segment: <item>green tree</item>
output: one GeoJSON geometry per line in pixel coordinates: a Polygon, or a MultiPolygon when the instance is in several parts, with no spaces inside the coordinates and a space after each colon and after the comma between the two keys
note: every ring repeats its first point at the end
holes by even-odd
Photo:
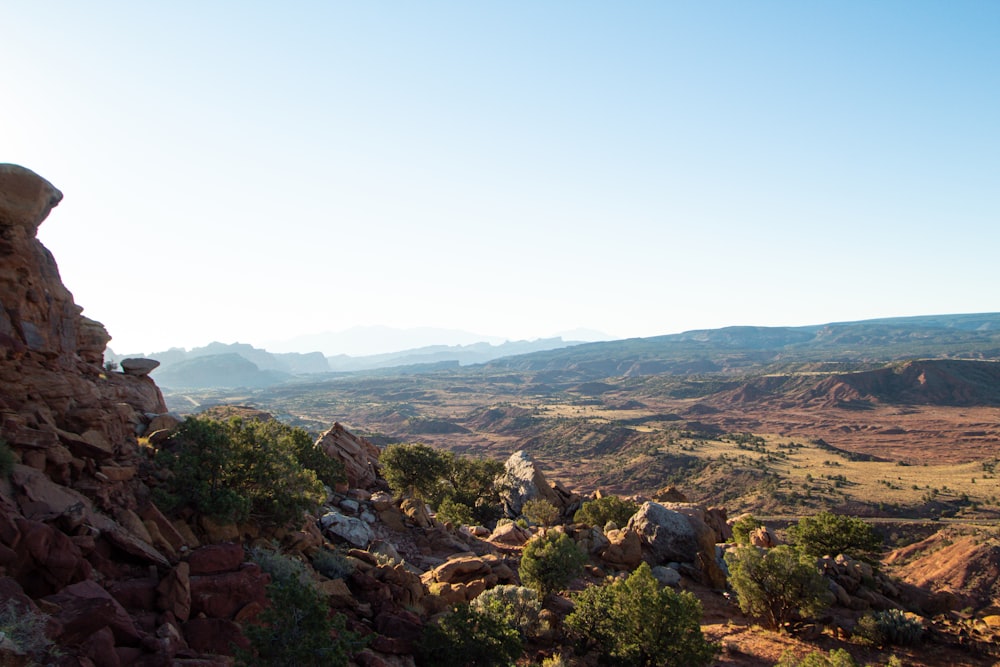
{"type": "Polygon", "coordinates": [[[450,523],[455,526],[464,525],[470,525],[474,523],[472,508],[462,503],[455,501],[450,497],[446,497],[438,504],[436,514],[439,521],[450,523]]]}
{"type": "Polygon", "coordinates": [[[523,645],[518,632],[503,621],[472,609],[467,603],[456,607],[437,623],[427,624],[417,648],[417,664],[423,667],[511,667],[522,653],[523,645]]]}
{"type": "Polygon", "coordinates": [[[816,566],[815,559],[788,546],[780,546],[763,551],[751,546],[743,546],[727,553],[725,559],[729,569],[731,585],[736,592],[740,607],[744,612],[760,620],[767,628],[776,629],[797,616],[808,617],[822,610],[828,603],[829,595],[825,581],[816,566]]]}
{"type": "Polygon", "coordinates": [[[792,541],[804,552],[817,557],[842,554],[874,564],[878,562],[879,554],[883,545],[883,539],[872,526],[859,518],[834,514],[830,512],[822,512],[813,516],[802,517],[789,531],[792,541]]]}
{"type": "Polygon", "coordinates": [[[698,667],[712,664],[719,647],[707,641],[702,634],[700,625],[702,610],[700,602],[689,592],[677,592],[660,584],[653,576],[647,563],[643,563],[626,579],[621,579],[599,586],[593,586],[574,596],[575,609],[566,619],[566,627],[586,645],[600,651],[604,660],[611,664],[632,667],[698,667]]]}
{"type": "Polygon", "coordinates": [[[557,507],[550,502],[542,498],[535,498],[525,502],[522,508],[522,515],[533,524],[543,526],[550,526],[556,523],[559,518],[560,513],[557,507]]]}
{"type": "Polygon", "coordinates": [[[585,502],[574,516],[574,521],[578,523],[584,523],[591,526],[604,527],[609,521],[614,523],[620,528],[625,526],[630,518],[638,511],[639,505],[635,502],[624,500],[618,496],[611,495],[585,502]]]}
{"type": "MultiPolygon", "coordinates": [[[[190,417],[171,436],[168,447],[157,454],[157,460],[174,473],[165,486],[157,490],[157,500],[171,509],[190,504],[197,512],[222,520],[241,521],[251,517],[265,523],[281,525],[301,517],[302,513],[318,506],[324,498],[323,487],[315,472],[299,459],[303,443],[310,439],[306,433],[275,421],[244,420],[237,417],[224,422],[190,417]]],[[[336,466],[323,468],[327,473],[336,466]]]]}
{"type": "Polygon", "coordinates": [[[522,582],[527,586],[536,590],[543,596],[565,588],[572,579],[582,573],[587,557],[579,547],[564,533],[552,530],[530,540],[523,549],[519,572],[522,582]]]}
{"type": "Polygon", "coordinates": [[[417,498],[429,502],[436,494],[440,481],[448,469],[448,460],[444,453],[422,444],[395,444],[387,446],[381,453],[379,461],[383,476],[397,495],[417,498]]]}

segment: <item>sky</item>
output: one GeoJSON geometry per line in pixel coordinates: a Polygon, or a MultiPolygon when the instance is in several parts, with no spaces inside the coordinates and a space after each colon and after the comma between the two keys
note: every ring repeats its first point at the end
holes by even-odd
{"type": "Polygon", "coordinates": [[[789,326],[893,316],[998,311],[997,268],[1000,227],[1000,3],[899,1],[507,2],[188,1],[142,2],[50,0],[7,4],[0,13],[0,161],[24,165],[51,181],[66,196],[38,231],[84,314],[107,326],[116,352],[146,352],[218,342],[255,344],[368,326],[452,329],[519,341],[584,327],[619,339],[733,325],[789,326]]]}

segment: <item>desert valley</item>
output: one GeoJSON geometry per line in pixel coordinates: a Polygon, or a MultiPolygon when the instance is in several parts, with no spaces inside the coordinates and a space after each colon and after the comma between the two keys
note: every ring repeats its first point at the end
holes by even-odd
{"type": "Polygon", "coordinates": [[[176,364],[111,354],[105,327],[83,316],[36,231],[63,195],[43,178],[21,166],[1,165],[0,175],[0,665],[345,665],[384,667],[488,665],[987,666],[1000,661],[1000,313],[911,317],[781,328],[743,326],[599,343],[551,341],[491,359],[451,357],[446,349],[359,369],[333,370],[318,352],[283,360],[250,346],[220,348],[196,358],[177,353],[176,364]]]}

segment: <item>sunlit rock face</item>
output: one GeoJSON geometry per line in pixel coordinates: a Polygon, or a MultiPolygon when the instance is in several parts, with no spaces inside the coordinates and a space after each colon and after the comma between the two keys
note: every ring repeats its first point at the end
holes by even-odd
{"type": "Polygon", "coordinates": [[[88,459],[101,463],[119,457],[130,458],[135,452],[136,434],[143,432],[150,415],[167,412],[160,391],[149,378],[108,372],[103,367],[103,355],[110,337],[104,326],[82,315],[82,310],[61,280],[55,259],[36,237],[38,228],[62,198],[62,193],[45,179],[20,165],[2,164],[0,168],[0,418],[0,434],[24,459],[27,452],[29,461],[73,483],[72,472],[88,459]]]}

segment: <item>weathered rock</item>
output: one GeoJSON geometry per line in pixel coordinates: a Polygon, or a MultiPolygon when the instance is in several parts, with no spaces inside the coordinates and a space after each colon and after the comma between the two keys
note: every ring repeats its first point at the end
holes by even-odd
{"type": "Polygon", "coordinates": [[[531,533],[527,530],[513,523],[507,523],[496,527],[487,540],[491,542],[513,546],[520,546],[526,543],[531,537],[531,533]]]}
{"type": "Polygon", "coordinates": [[[161,365],[160,362],[152,359],[142,358],[128,358],[121,361],[121,367],[123,372],[128,375],[144,377],[161,365]]]}
{"type": "Polygon", "coordinates": [[[652,565],[658,565],[673,561],[692,563],[696,561],[699,548],[697,536],[686,515],[655,502],[645,502],[630,519],[627,527],[640,537],[646,559],[652,565]]]}
{"type": "Polygon", "coordinates": [[[45,602],[58,610],[53,616],[62,624],[62,633],[59,638],[60,643],[69,644],[79,643],[104,627],[110,628],[117,643],[134,646],[139,642],[141,635],[126,611],[107,591],[94,581],[86,580],[66,587],[57,593],[44,598],[45,602]]]}
{"type": "Polygon", "coordinates": [[[190,577],[191,605],[191,615],[205,614],[208,618],[218,618],[231,619],[246,605],[253,602],[266,605],[266,587],[271,578],[255,564],[247,563],[238,571],[212,575],[190,577]]]}
{"type": "Polygon", "coordinates": [[[651,569],[652,574],[662,585],[666,586],[675,587],[679,586],[681,579],[681,575],[678,570],[664,566],[656,566],[651,569]]]}
{"type": "Polygon", "coordinates": [[[33,237],[42,221],[47,217],[49,213],[62,199],[63,194],[50,183],[30,170],[13,164],[0,164],[0,228],[23,228],[26,235],[33,237]]]}
{"type": "Polygon", "coordinates": [[[608,565],[619,570],[630,571],[636,568],[642,560],[642,542],[636,530],[625,529],[613,530],[607,532],[608,545],[600,553],[600,558],[608,565]]]}
{"type": "Polygon", "coordinates": [[[91,570],[89,562],[85,560],[76,544],[65,534],[48,524],[26,519],[15,519],[20,538],[14,549],[17,555],[16,565],[11,573],[31,596],[38,596],[53,593],[71,583],[81,581],[87,578],[91,570]]]}
{"type": "Polygon", "coordinates": [[[749,538],[750,545],[765,548],[771,548],[779,544],[778,540],[771,530],[764,525],[751,531],[749,538]]]}
{"type": "Polygon", "coordinates": [[[188,557],[187,562],[190,568],[190,575],[197,576],[237,571],[245,560],[244,550],[241,545],[234,543],[221,543],[204,546],[192,551],[188,557]]]}
{"type": "Polygon", "coordinates": [[[157,596],[156,605],[158,609],[172,613],[175,618],[182,622],[187,621],[190,617],[192,602],[190,579],[191,570],[188,563],[182,562],[169,572],[160,582],[156,589],[157,596]]]}
{"type": "Polygon", "coordinates": [[[366,548],[374,537],[374,533],[367,523],[355,517],[348,517],[336,511],[329,511],[320,518],[319,522],[325,532],[360,548],[366,548]]]}
{"type": "Polygon", "coordinates": [[[183,624],[182,629],[186,643],[196,652],[223,655],[234,655],[234,647],[249,648],[249,642],[243,634],[239,626],[233,621],[215,618],[195,618],[183,624]]]}
{"type": "Polygon", "coordinates": [[[517,451],[512,454],[505,463],[505,471],[503,477],[502,486],[505,490],[502,500],[505,515],[510,518],[516,518],[520,516],[525,502],[535,499],[545,499],[562,512],[565,508],[564,500],[550,485],[544,475],[527,453],[523,451],[517,451]]]}
{"type": "Polygon", "coordinates": [[[428,528],[433,525],[433,521],[425,503],[419,500],[411,498],[407,498],[402,501],[400,505],[400,510],[407,519],[414,525],[421,528],[428,528]]]}
{"type": "Polygon", "coordinates": [[[376,490],[379,486],[378,469],[379,449],[366,439],[350,433],[337,422],[332,427],[320,436],[315,445],[332,458],[343,463],[348,487],[354,489],[376,490]]]}

